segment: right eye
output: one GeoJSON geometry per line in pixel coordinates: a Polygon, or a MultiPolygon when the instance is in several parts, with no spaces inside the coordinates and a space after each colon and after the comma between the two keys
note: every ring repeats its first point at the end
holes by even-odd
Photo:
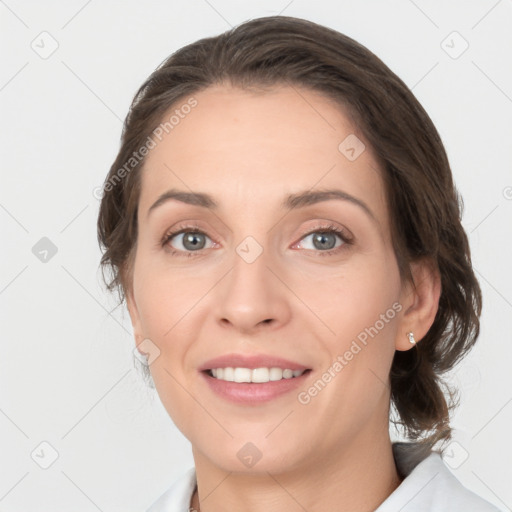
{"type": "Polygon", "coordinates": [[[200,251],[205,248],[206,240],[210,238],[196,227],[181,227],[173,231],[166,233],[162,241],[162,247],[169,247],[171,254],[177,255],[182,253],[188,257],[194,255],[192,253],[200,251]],[[182,246],[177,248],[170,243],[174,242],[182,246]]]}

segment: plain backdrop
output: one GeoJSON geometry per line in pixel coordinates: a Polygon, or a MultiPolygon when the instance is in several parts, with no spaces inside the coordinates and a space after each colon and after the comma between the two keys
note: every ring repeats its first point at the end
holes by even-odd
{"type": "Polygon", "coordinates": [[[512,115],[512,1],[395,1],[271,0],[240,2],[229,0],[151,1],[28,1],[0,0],[2,64],[0,68],[1,145],[0,225],[2,230],[0,289],[1,326],[0,365],[0,511],[19,512],[109,512],[144,510],[193,462],[189,443],[172,423],[153,389],[147,388],[134,362],[132,329],[128,314],[103,287],[98,266],[101,255],[95,234],[99,203],[95,189],[101,185],[118,150],[122,123],[136,89],[171,52],[200,38],[215,35],[251,18],[279,14],[305,18],[341,31],[368,47],[405,81],[430,115],[444,142],[458,187],[465,201],[463,223],[469,236],[475,270],[484,294],[481,337],[468,358],[449,377],[461,389],[461,405],[453,419],[456,437],[447,463],[462,483],[503,510],[512,509],[511,468],[512,379],[510,369],[512,350],[512,169],[511,165],[512,115]]]}

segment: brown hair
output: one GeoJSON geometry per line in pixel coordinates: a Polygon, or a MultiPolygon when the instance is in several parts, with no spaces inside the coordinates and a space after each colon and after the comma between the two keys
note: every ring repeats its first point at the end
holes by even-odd
{"type": "Polygon", "coordinates": [[[380,162],[390,214],[392,240],[402,279],[411,279],[409,263],[426,257],[440,273],[442,290],[435,320],[425,337],[410,350],[395,352],[390,374],[391,402],[399,416],[393,423],[404,427],[406,435],[429,450],[437,441],[450,439],[449,412],[455,406],[456,393],[442,380],[441,375],[460,361],[472,347],[479,334],[479,318],[482,306],[481,291],[472,268],[469,243],[461,222],[463,204],[454,185],[446,152],[433,122],[409,89],[376,55],[347,35],[306,20],[282,16],[270,16],[249,21],[215,37],[205,38],[181,48],[165,60],[151,75],[136,93],[123,127],[120,149],[105,181],[98,221],[98,240],[105,250],[101,260],[102,271],[107,267],[112,271],[112,279],[106,283],[108,290],[118,289],[121,303],[131,285],[132,268],[137,239],[137,210],[140,192],[140,179],[144,158],[134,159],[134,155],[145,145],[171,107],[211,85],[228,84],[248,90],[262,90],[278,85],[291,85],[317,91],[336,101],[367,139],[380,162]],[[442,388],[448,390],[450,407],[442,388]]]}

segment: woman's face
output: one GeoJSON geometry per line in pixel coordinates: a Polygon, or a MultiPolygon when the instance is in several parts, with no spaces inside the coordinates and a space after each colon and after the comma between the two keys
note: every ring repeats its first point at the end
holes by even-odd
{"type": "Polygon", "coordinates": [[[389,386],[388,377],[394,351],[410,348],[405,333],[412,328],[404,315],[413,299],[402,285],[390,238],[389,215],[379,169],[370,148],[337,106],[316,92],[286,86],[261,95],[219,86],[195,94],[196,106],[182,109],[188,98],[172,108],[180,113],[146,157],[138,213],[139,232],[133,274],[133,293],[128,294],[128,305],[138,343],[150,354],[150,371],[162,402],[175,424],[192,443],[195,456],[228,471],[269,471],[327,462],[338,455],[388,435],[389,386]],[[226,372],[227,378],[280,379],[279,370],[248,371],[255,368],[308,369],[302,376],[262,383],[229,382],[214,378],[202,369],[236,367],[249,369],[226,372]],[[261,360],[207,362],[215,358],[232,355],[265,356],[261,360]],[[150,209],[160,196],[170,190],[184,194],[180,198],[169,199],[150,209]],[[216,207],[191,198],[188,194],[207,194],[216,207]],[[183,232],[163,241],[170,231],[183,232]],[[337,190],[340,194],[318,195],[329,190],[337,190]],[[273,357],[290,361],[281,364],[273,357]]]}

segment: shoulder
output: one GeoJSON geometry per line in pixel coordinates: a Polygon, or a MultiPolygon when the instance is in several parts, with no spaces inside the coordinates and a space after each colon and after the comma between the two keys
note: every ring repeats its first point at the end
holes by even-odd
{"type": "Polygon", "coordinates": [[[180,475],[168,489],[148,508],[146,512],[183,512],[188,511],[190,507],[190,503],[196,484],[196,478],[195,467],[191,467],[187,471],[180,475]]]}
{"type": "Polygon", "coordinates": [[[432,502],[434,506],[433,510],[442,504],[447,510],[456,511],[470,510],[473,512],[500,512],[499,509],[466,487],[459,481],[445,464],[440,454],[434,453],[430,456],[433,460],[432,466],[435,473],[432,478],[438,479],[433,488],[432,502]]]}
{"type": "Polygon", "coordinates": [[[500,510],[467,488],[457,479],[446,465],[438,452],[431,452],[428,456],[413,468],[400,485],[381,505],[376,512],[424,512],[468,512],[500,512],[500,510]]]}

